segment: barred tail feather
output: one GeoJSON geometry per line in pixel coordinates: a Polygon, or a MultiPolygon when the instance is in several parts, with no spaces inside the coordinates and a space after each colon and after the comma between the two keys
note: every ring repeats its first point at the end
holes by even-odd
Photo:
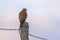
{"type": "Polygon", "coordinates": [[[22,22],[20,25],[21,29],[23,26],[22,22]]]}

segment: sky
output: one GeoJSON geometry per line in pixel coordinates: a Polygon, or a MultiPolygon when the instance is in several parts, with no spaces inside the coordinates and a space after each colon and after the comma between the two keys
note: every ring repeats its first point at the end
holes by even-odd
{"type": "MultiPolygon", "coordinates": [[[[11,29],[11,28],[15,29],[19,29],[19,22],[18,15],[20,11],[24,8],[27,8],[27,12],[28,16],[26,22],[30,23],[29,24],[29,33],[43,38],[47,38],[49,40],[60,40],[60,0],[0,0],[0,28],[6,28],[11,29]]],[[[17,31],[6,31],[0,30],[0,40],[20,40],[19,32],[17,31]]],[[[39,39],[29,36],[29,40],[41,40],[39,39]]]]}

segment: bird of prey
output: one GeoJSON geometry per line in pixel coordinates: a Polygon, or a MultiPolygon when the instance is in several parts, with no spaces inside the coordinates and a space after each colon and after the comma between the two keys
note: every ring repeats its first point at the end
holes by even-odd
{"type": "Polygon", "coordinates": [[[23,8],[21,12],[20,11],[19,15],[20,27],[24,27],[22,26],[25,21],[27,17],[27,9],[25,8],[23,8]]]}

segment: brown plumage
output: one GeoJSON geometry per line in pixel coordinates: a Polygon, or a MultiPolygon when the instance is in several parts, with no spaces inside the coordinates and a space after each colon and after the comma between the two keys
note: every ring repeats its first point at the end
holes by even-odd
{"type": "Polygon", "coordinates": [[[20,27],[24,27],[22,26],[25,21],[27,17],[27,9],[25,8],[23,8],[21,12],[20,11],[19,15],[20,27]]]}

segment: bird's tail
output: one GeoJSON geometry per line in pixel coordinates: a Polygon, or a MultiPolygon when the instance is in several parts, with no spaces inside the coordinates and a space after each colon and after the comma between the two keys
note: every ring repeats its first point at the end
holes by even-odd
{"type": "Polygon", "coordinates": [[[21,29],[23,27],[23,23],[21,23],[20,26],[21,29]]]}

